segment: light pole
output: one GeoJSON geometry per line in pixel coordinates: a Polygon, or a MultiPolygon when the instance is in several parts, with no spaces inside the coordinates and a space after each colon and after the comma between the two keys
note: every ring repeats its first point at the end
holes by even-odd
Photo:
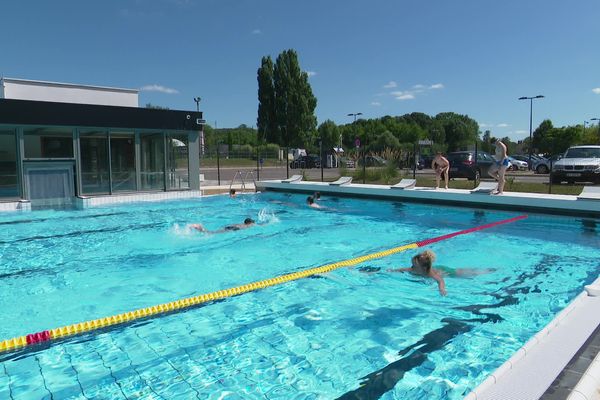
{"type": "Polygon", "coordinates": [[[321,137],[318,138],[319,142],[319,151],[321,175],[321,180],[323,183],[324,179],[323,162],[323,150],[322,146],[323,142],[323,138],[321,137]]]}
{"type": "MultiPolygon", "coordinates": [[[[363,163],[363,184],[365,183],[366,177],[366,163],[365,156],[366,156],[365,152],[364,147],[366,143],[363,143],[362,147],[363,147],[362,153],[363,163]]],[[[353,117],[353,125],[356,121],[357,116],[363,115],[362,114],[362,112],[357,112],[359,113],[348,113],[347,116],[349,116],[353,117]]]]}
{"type": "Polygon", "coordinates": [[[518,100],[530,100],[530,126],[529,133],[530,131],[529,139],[530,137],[529,148],[529,159],[528,166],[530,171],[532,168],[532,149],[533,145],[532,140],[532,107],[533,99],[540,99],[546,97],[542,95],[536,95],[538,96],[528,97],[524,96],[519,98],[518,100]]]}
{"type": "MultiPolygon", "coordinates": [[[[202,156],[204,156],[205,148],[204,126],[202,124],[200,134],[200,152],[202,156]]],[[[201,97],[194,97],[193,100],[195,101],[197,108],[197,112],[199,112],[199,106],[201,99],[201,97]]]]}

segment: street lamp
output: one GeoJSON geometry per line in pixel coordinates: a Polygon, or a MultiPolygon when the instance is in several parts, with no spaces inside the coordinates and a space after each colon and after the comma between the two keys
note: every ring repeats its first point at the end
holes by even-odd
{"type": "Polygon", "coordinates": [[[360,112],[356,113],[350,113],[346,115],[348,116],[352,116],[354,118],[353,122],[356,122],[356,117],[362,115],[362,113],[360,112]]]}
{"type": "Polygon", "coordinates": [[[197,108],[198,113],[199,111],[199,106],[201,99],[200,97],[194,97],[194,101],[196,102],[197,108]]]}
{"type": "MultiPolygon", "coordinates": [[[[367,183],[366,182],[366,156],[365,147],[364,147],[366,143],[363,143],[362,157],[363,159],[363,184],[367,183]]],[[[347,116],[349,116],[353,117],[353,125],[356,121],[356,117],[362,115],[362,114],[363,113],[360,112],[356,113],[348,113],[347,116]]]]}
{"type": "Polygon", "coordinates": [[[530,100],[530,126],[529,133],[530,131],[529,139],[530,137],[529,148],[529,159],[528,166],[530,171],[532,168],[532,107],[533,99],[540,99],[546,97],[542,95],[536,95],[538,96],[528,97],[524,96],[517,99],[520,100],[530,100]]]}

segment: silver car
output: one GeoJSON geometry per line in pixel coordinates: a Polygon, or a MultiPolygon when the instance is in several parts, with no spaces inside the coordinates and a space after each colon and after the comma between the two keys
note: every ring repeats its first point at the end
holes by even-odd
{"type": "Polygon", "coordinates": [[[558,183],[565,181],[571,183],[580,181],[600,183],[600,146],[596,145],[586,145],[584,146],[575,146],[571,147],[565,152],[564,157],[553,164],[552,173],[552,183],[558,183]]]}

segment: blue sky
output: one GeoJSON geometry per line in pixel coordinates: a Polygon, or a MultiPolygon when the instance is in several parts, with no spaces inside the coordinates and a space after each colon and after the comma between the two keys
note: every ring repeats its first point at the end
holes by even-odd
{"type": "Polygon", "coordinates": [[[432,115],[447,111],[467,114],[479,122],[482,130],[490,129],[494,135],[520,139],[529,135],[529,103],[516,98],[544,94],[546,98],[534,101],[534,127],[548,117],[558,126],[580,124],[593,117],[600,118],[600,0],[523,0],[302,0],[174,0],[34,1],[22,0],[2,3],[0,76],[140,89],[140,104],[152,103],[175,109],[195,109],[194,96],[202,97],[201,107],[209,124],[221,127],[256,124],[257,96],[256,71],[264,54],[275,58],[284,49],[293,48],[298,52],[302,68],[311,75],[310,81],[318,102],[316,113],[320,124],[328,118],[340,124],[352,121],[347,113],[362,112],[366,119],[418,111],[432,115]]]}

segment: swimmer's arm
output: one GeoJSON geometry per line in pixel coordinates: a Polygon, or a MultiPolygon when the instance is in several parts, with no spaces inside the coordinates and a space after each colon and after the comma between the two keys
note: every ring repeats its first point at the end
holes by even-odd
{"type": "Polygon", "coordinates": [[[409,272],[413,269],[409,267],[410,268],[405,268],[391,269],[387,269],[388,272],[409,272]]]}
{"type": "Polygon", "coordinates": [[[441,274],[437,271],[431,271],[431,272],[429,276],[435,280],[437,282],[439,291],[442,296],[446,296],[447,294],[445,283],[445,282],[441,274]]]}

